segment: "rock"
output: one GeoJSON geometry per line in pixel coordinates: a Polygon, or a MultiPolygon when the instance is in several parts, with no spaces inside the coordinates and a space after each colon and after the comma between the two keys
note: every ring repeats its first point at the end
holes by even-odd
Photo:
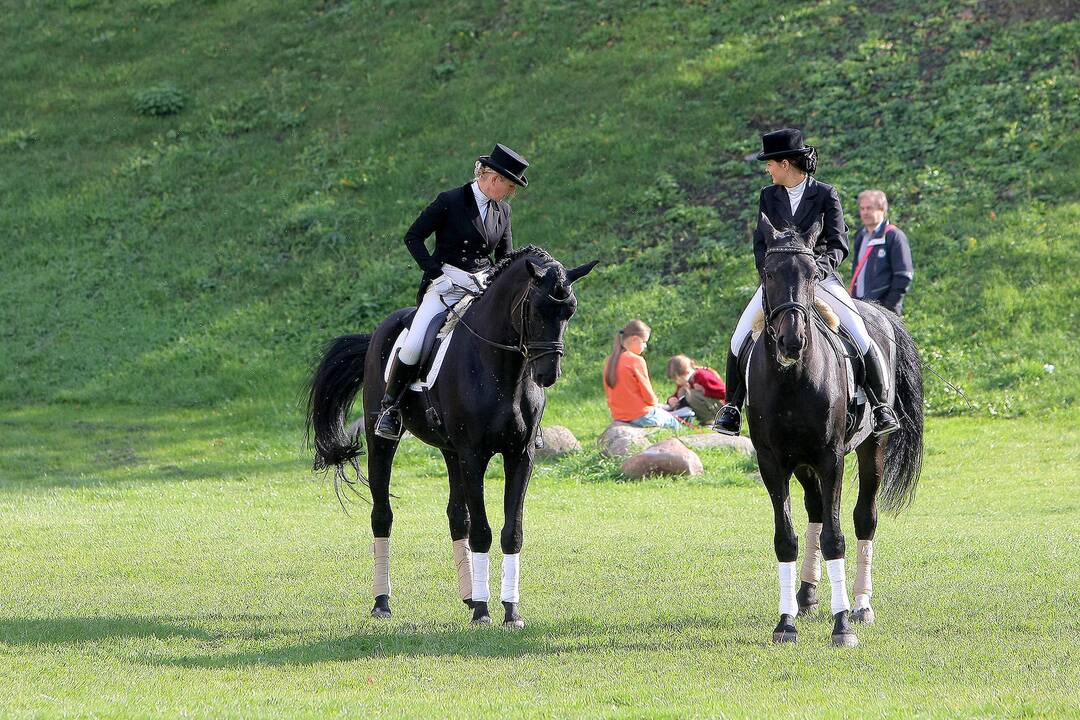
{"type": "Polygon", "coordinates": [[[622,473],[628,477],[634,479],[656,474],[675,475],[701,475],[704,471],[701,461],[697,455],[676,438],[671,438],[651,446],[642,452],[625,460],[621,468],[622,473]]]}
{"type": "Polygon", "coordinates": [[[542,459],[549,459],[558,457],[582,450],[582,445],[568,428],[561,426],[542,427],[542,434],[545,446],[536,450],[536,457],[542,459]]]}
{"type": "Polygon", "coordinates": [[[627,457],[649,445],[647,429],[627,423],[616,421],[610,424],[598,440],[598,445],[602,453],[609,457],[627,457]]]}
{"type": "Polygon", "coordinates": [[[692,448],[728,448],[742,452],[754,458],[757,454],[749,437],[742,436],[729,436],[714,432],[699,434],[687,435],[680,438],[685,445],[692,448]]]}

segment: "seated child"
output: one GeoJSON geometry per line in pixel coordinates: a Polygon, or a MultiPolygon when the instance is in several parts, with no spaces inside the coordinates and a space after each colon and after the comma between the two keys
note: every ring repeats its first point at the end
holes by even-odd
{"type": "Polygon", "coordinates": [[[726,388],[724,382],[714,370],[706,367],[700,367],[690,358],[684,355],[675,355],[668,361],[667,376],[677,385],[674,394],[668,398],[665,408],[677,417],[685,417],[696,416],[700,424],[711,425],[718,412],[726,400],[726,388]]]}
{"type": "Polygon", "coordinates": [[[659,427],[678,429],[680,424],[669,412],[660,406],[650,380],[647,365],[642,355],[652,330],[641,320],[633,320],[615,335],[613,352],[605,361],[603,380],[608,404],[613,419],[643,427],[659,427]]]}

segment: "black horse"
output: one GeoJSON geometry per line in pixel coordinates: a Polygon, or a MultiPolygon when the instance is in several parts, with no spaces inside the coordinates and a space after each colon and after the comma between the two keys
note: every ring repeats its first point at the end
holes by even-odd
{"type": "MultiPolygon", "coordinates": [[[[501,599],[505,610],[504,624],[520,627],[524,624],[518,612],[518,560],[523,541],[523,504],[532,469],[537,436],[546,400],[543,388],[553,385],[560,375],[564,332],[578,305],[572,284],[592,270],[596,261],[568,270],[539,247],[528,246],[506,257],[491,272],[487,289],[462,312],[435,385],[424,393],[408,391],[400,406],[404,427],[421,440],[443,451],[449,478],[448,516],[461,599],[472,608],[474,624],[489,624],[487,555],[493,539],[484,504],[484,475],[492,455],[502,453],[505,471],[504,519],[500,545],[504,555],[501,599]]],[[[384,391],[384,372],[396,338],[413,312],[408,308],[395,311],[371,334],[347,335],[330,342],[310,381],[307,429],[314,434],[315,470],[335,469],[335,487],[341,489],[347,464],[363,479],[358,460],[363,451],[359,438],[352,438],[345,423],[357,392],[363,385],[364,429],[369,450],[367,480],[372,498],[371,523],[375,541],[374,617],[390,617],[389,540],[393,518],[389,492],[392,462],[399,442],[374,435],[374,426],[384,391]]]]}
{"type": "Polygon", "coordinates": [[[848,427],[850,395],[849,370],[824,330],[815,319],[815,288],[818,277],[812,250],[821,226],[815,225],[804,238],[795,227],[777,231],[763,214],[760,224],[768,243],[763,270],[765,331],[757,338],[748,365],[748,415],[750,435],[757,451],[760,474],[772,500],[775,527],[774,540],[781,585],[780,620],[773,634],[773,642],[796,641],[795,617],[816,610],[821,555],[825,558],[832,588],[833,644],[843,646],[858,644],[849,621],[872,622],[870,569],[878,512],[877,499],[880,488],[882,510],[898,511],[912,502],[921,467],[923,448],[922,366],[914,342],[898,316],[876,304],[856,303],[871,336],[881,349],[891,375],[889,402],[900,419],[901,429],[884,438],[871,435],[869,412],[863,412],[860,425],[848,427]],[[845,454],[855,449],[859,468],[859,491],[853,519],[859,544],[855,586],[856,606],[851,619],[844,576],[845,541],[839,524],[845,454]],[[803,486],[809,525],[799,593],[794,591],[794,573],[799,544],[790,517],[789,481],[793,472],[803,486]]]}

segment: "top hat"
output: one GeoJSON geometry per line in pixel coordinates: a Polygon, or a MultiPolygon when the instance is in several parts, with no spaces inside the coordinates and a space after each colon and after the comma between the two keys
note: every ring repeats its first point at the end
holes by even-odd
{"type": "Polygon", "coordinates": [[[527,187],[528,181],[523,174],[530,164],[517,153],[511,149],[501,144],[496,144],[490,155],[482,156],[477,160],[482,164],[491,168],[520,187],[527,187]]]}
{"type": "Polygon", "coordinates": [[[807,155],[814,150],[810,147],[805,145],[801,131],[793,128],[786,128],[767,133],[762,136],[762,151],[756,156],[757,160],[766,160],[797,155],[807,155]]]}

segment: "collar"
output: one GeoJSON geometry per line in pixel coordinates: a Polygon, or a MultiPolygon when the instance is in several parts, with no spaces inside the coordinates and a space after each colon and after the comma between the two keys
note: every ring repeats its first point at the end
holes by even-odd
{"type": "Polygon", "coordinates": [[[478,181],[473,181],[470,185],[478,208],[482,208],[485,207],[490,199],[483,192],[479,187],[478,181]]]}
{"type": "Polygon", "coordinates": [[[808,173],[801,182],[795,186],[791,187],[784,186],[786,191],[791,195],[799,194],[803,193],[808,185],[809,177],[810,177],[808,173]]]}

